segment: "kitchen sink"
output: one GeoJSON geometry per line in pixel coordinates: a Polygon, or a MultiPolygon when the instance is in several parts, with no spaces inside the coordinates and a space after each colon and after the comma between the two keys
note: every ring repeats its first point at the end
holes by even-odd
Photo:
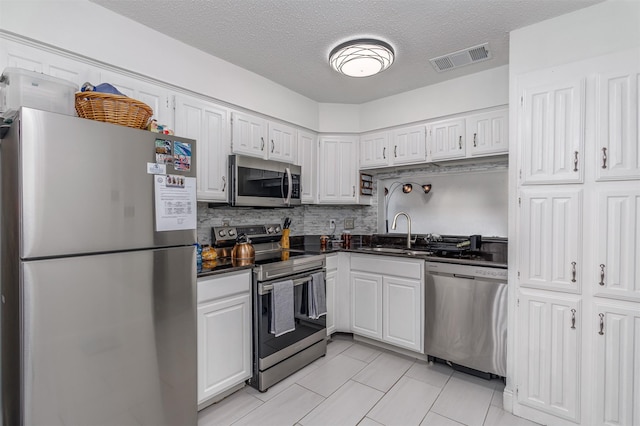
{"type": "Polygon", "coordinates": [[[432,253],[428,251],[422,250],[416,250],[404,248],[379,247],[378,247],[361,247],[360,250],[367,251],[382,253],[401,254],[412,256],[431,255],[432,253]]]}

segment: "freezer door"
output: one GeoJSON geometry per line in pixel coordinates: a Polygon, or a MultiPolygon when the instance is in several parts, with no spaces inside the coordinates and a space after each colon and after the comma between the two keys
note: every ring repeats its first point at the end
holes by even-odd
{"type": "MultiPolygon", "coordinates": [[[[148,163],[156,163],[156,149],[164,149],[160,142],[156,147],[156,139],[170,140],[172,144],[176,140],[191,144],[192,156],[189,170],[176,170],[173,165],[166,165],[166,174],[195,178],[195,141],[85,119],[23,108],[20,120],[21,146],[16,150],[8,150],[18,156],[13,164],[20,164],[19,188],[15,193],[15,206],[21,206],[21,259],[85,253],[94,253],[130,249],[195,244],[197,230],[155,232],[154,175],[148,172],[148,163]]],[[[195,195],[192,206],[195,215],[195,195]]]]}
{"type": "Polygon", "coordinates": [[[24,306],[23,317],[24,329],[22,347],[23,418],[25,425],[193,425],[197,425],[196,366],[196,294],[195,248],[191,247],[174,248],[22,262],[24,306]]]}

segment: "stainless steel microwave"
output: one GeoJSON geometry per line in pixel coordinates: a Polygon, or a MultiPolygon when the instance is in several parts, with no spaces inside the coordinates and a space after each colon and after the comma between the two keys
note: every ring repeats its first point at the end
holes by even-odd
{"type": "Polygon", "coordinates": [[[301,166],[274,161],[236,155],[229,155],[229,176],[230,180],[229,203],[233,206],[268,207],[287,207],[301,205],[301,190],[300,186],[301,176],[301,166]]]}

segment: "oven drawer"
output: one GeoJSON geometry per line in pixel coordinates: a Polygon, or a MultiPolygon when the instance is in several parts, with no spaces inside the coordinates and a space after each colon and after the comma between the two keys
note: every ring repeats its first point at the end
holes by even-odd
{"type": "Polygon", "coordinates": [[[205,277],[197,279],[197,300],[199,304],[211,300],[229,296],[236,294],[250,292],[252,280],[250,269],[205,277]]]}

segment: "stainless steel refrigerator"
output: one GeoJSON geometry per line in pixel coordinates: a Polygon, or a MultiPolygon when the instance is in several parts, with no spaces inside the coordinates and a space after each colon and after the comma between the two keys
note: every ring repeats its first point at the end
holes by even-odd
{"type": "Polygon", "coordinates": [[[2,330],[2,401],[3,425],[193,425],[197,424],[196,372],[196,304],[195,141],[31,109],[23,107],[0,143],[2,204],[1,238],[2,330]]]}

